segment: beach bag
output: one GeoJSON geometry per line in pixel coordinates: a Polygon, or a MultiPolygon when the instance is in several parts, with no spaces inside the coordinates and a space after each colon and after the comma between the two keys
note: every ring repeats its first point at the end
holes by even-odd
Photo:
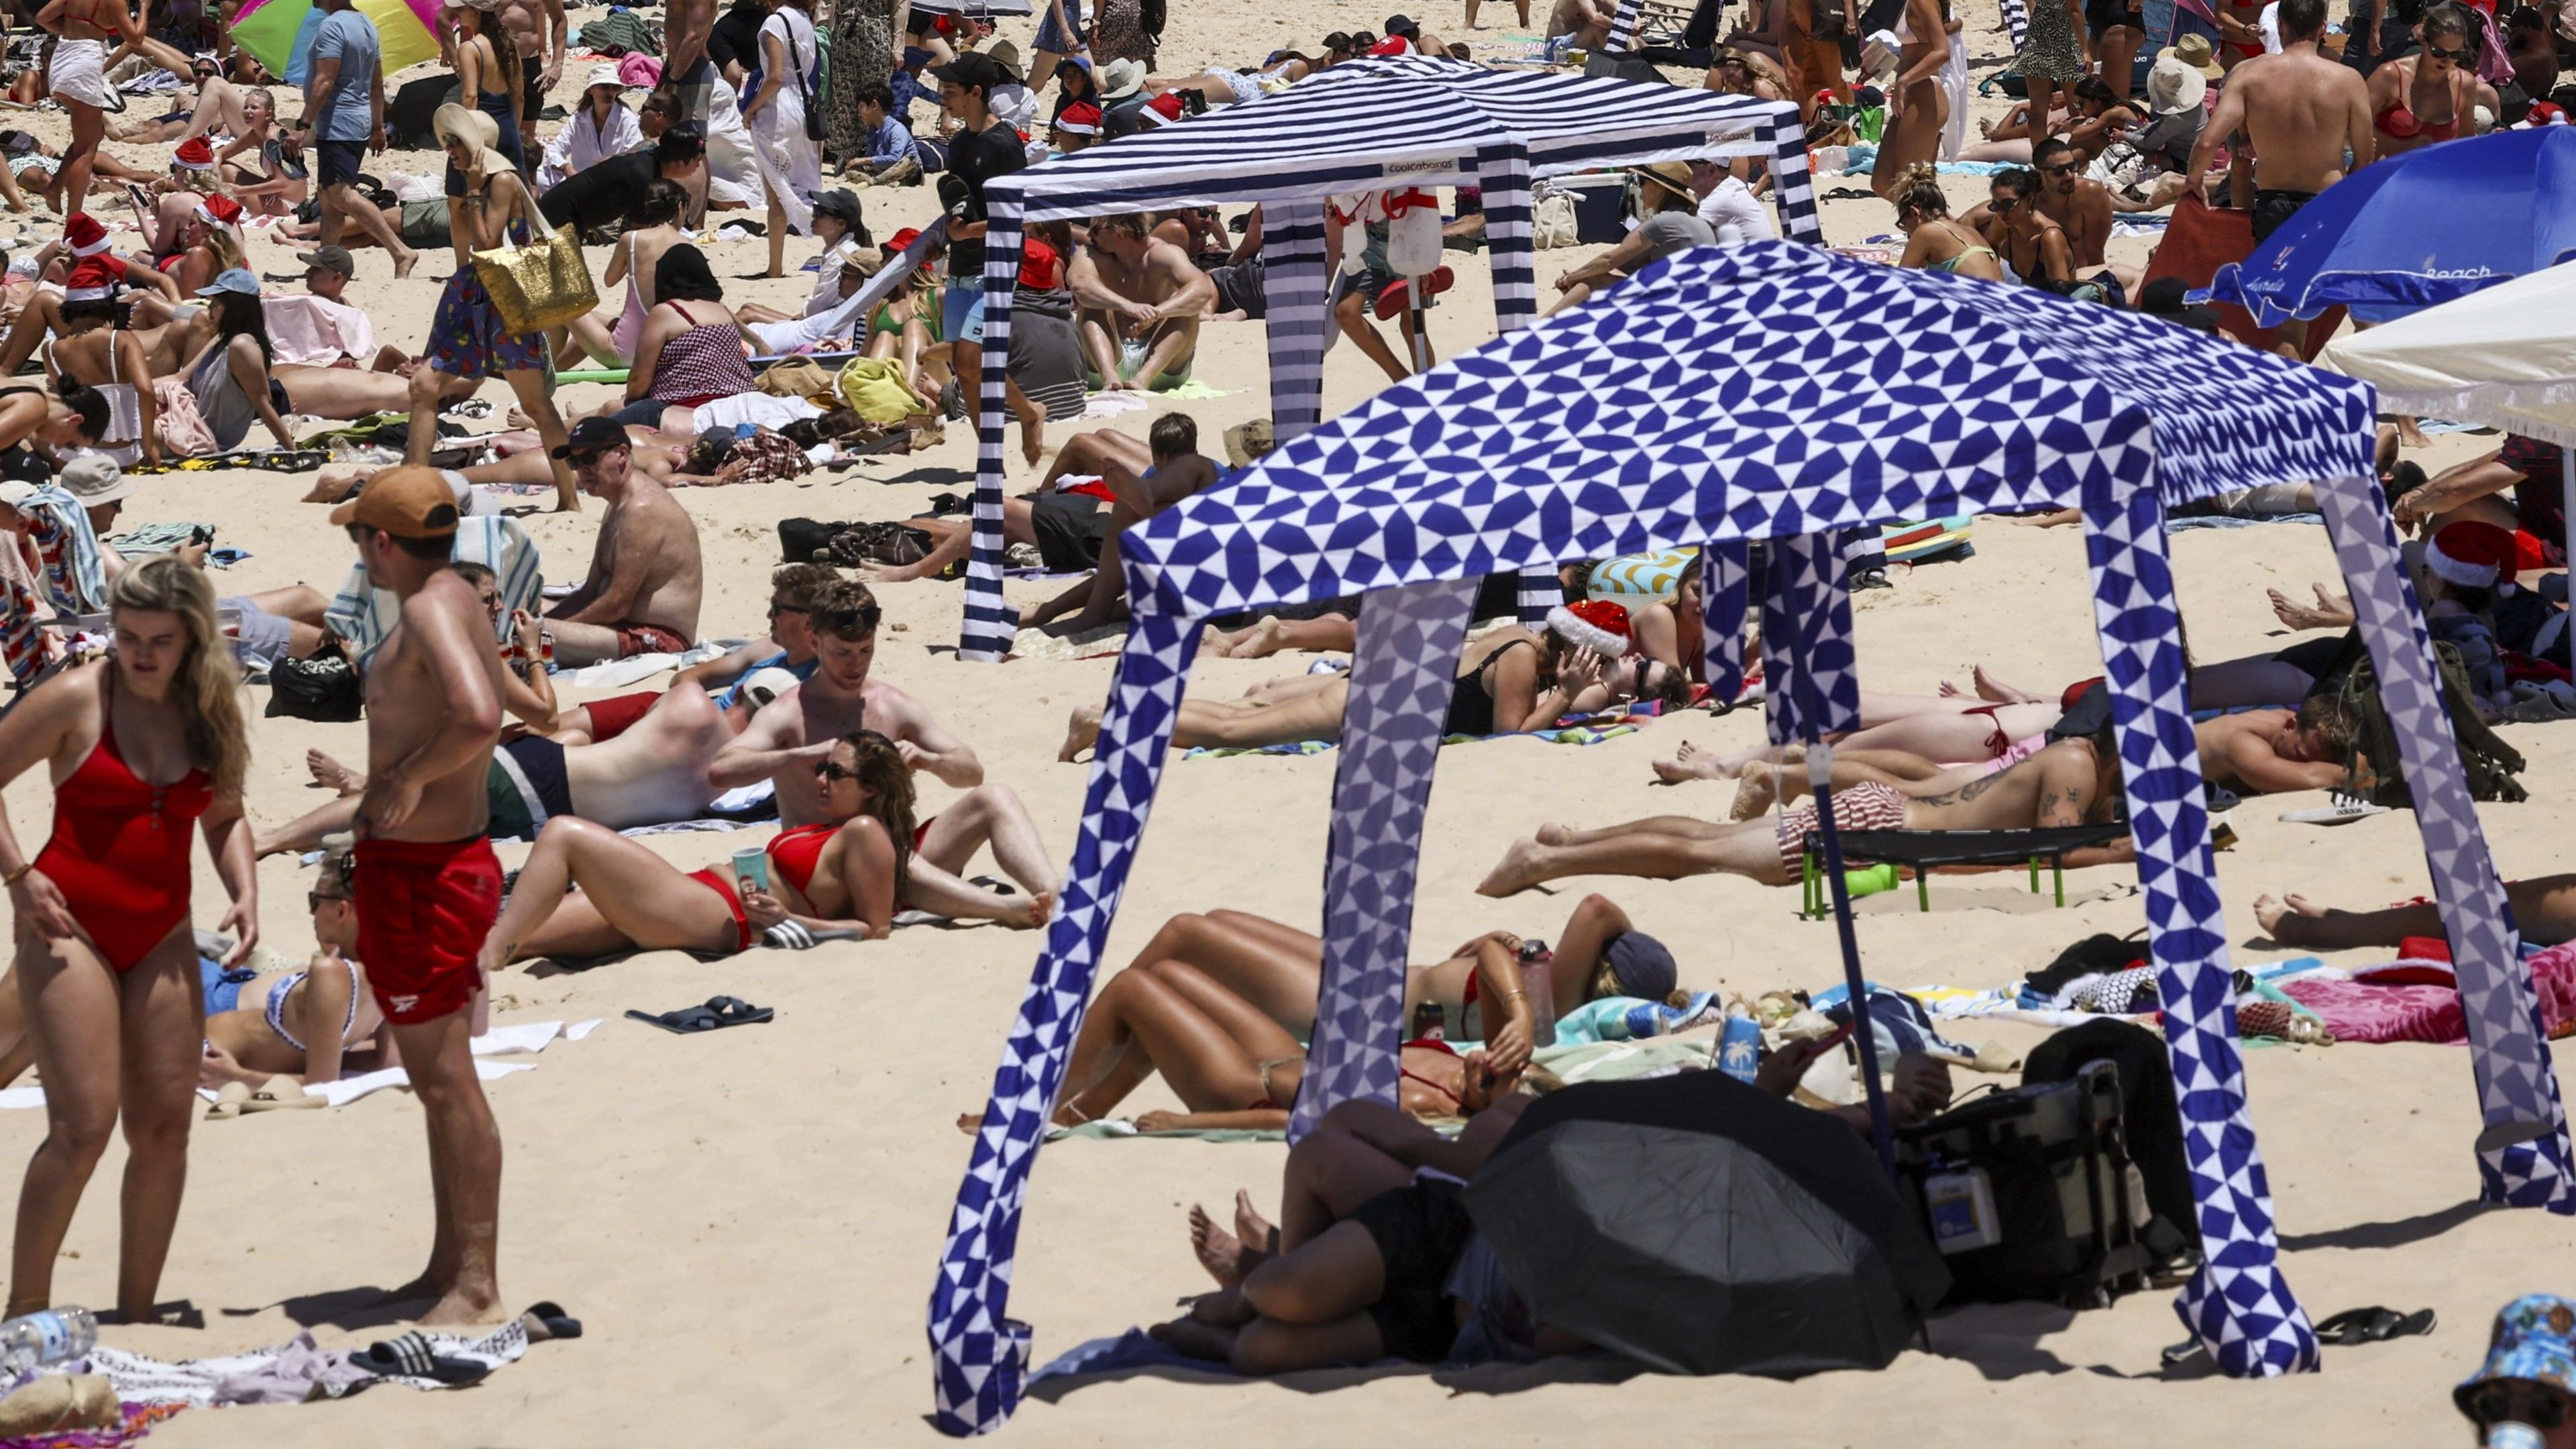
{"type": "Polygon", "coordinates": [[[1435,193],[1427,190],[1410,188],[1385,192],[1380,201],[1389,226],[1386,253],[1389,269],[1400,277],[1425,277],[1443,266],[1442,218],[1435,193]]]}
{"type": "Polygon", "coordinates": [[[327,636],[325,647],[307,658],[283,657],[272,662],[269,672],[271,698],[265,713],[269,717],[284,716],[320,722],[353,722],[363,717],[363,688],[357,671],[340,646],[337,636],[327,636]]]}
{"type": "Polygon", "coordinates": [[[896,423],[916,414],[932,411],[933,405],[905,384],[900,363],[894,359],[861,358],[854,358],[844,364],[837,378],[837,390],[845,403],[871,422],[896,423]]]}
{"type": "Polygon", "coordinates": [[[761,391],[769,395],[813,400],[827,408],[842,406],[835,374],[810,359],[775,363],[759,375],[758,382],[761,391]]]}
{"type": "Polygon", "coordinates": [[[1929,1121],[1898,1130],[1895,1141],[1901,1191],[1915,1202],[1953,1280],[1943,1304],[2037,1300],[2079,1309],[2107,1306],[2115,1295],[2146,1287],[2151,1270],[2186,1246],[2174,1232],[2153,1233],[2145,1183],[2129,1156],[2120,1070],[2109,1060],[2080,1063],[2068,1080],[2034,1083],[1976,1098],[1929,1121]]]}
{"type": "Polygon", "coordinates": [[[1819,40],[1838,40],[1850,33],[1850,15],[1847,0],[1811,0],[1810,36],[1819,40]]]}
{"type": "Polygon", "coordinates": [[[522,183],[518,183],[528,198],[526,208],[536,240],[524,246],[510,244],[471,253],[471,263],[511,333],[526,336],[561,326],[594,310],[600,299],[577,238],[570,231],[557,231],[545,218],[522,183]]]}
{"type": "Polygon", "coordinates": [[[1535,249],[1554,249],[1576,245],[1578,234],[1577,214],[1573,199],[1561,191],[1551,188],[1535,195],[1532,206],[1533,245],[1535,249]]]}
{"type": "Polygon", "coordinates": [[[2150,181],[2158,174],[2157,168],[2130,143],[2123,141],[2109,143],[2086,171],[2087,178],[2118,191],[2150,181]]]}
{"type": "MultiPolygon", "coordinates": [[[[2351,725],[2346,760],[2356,779],[2370,782],[2359,792],[2371,803],[2397,809],[2414,808],[2393,728],[2380,695],[2373,664],[2365,651],[2354,649],[2349,667],[2319,680],[2310,697],[2331,696],[2351,725]]],[[[2468,681],[2460,653],[2453,644],[2433,642],[2437,683],[2457,746],[2460,763],[2474,801],[2518,803],[2530,797],[2517,778],[2528,762],[2496,734],[2467,702],[2479,697],[2468,681]]]]}

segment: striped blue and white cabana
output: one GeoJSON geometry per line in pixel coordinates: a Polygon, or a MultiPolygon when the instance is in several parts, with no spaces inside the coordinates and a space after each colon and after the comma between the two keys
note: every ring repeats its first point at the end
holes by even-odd
{"type": "MultiPolygon", "coordinates": [[[[1796,106],[1661,84],[1492,70],[1445,60],[1404,58],[1344,62],[1280,94],[1111,142],[988,182],[985,284],[987,296],[976,497],[960,651],[964,659],[999,660],[1011,646],[1017,619],[1002,593],[1006,384],[1011,305],[1027,222],[1196,205],[1263,203],[1273,428],[1282,442],[1320,420],[1321,366],[1329,328],[1323,206],[1329,196],[1404,186],[1481,188],[1499,330],[1513,331],[1537,315],[1530,205],[1535,177],[1656,161],[1744,156],[1769,158],[1784,236],[1822,242],[1796,106]]],[[[1522,611],[1541,616],[1557,596],[1553,571],[1534,571],[1523,588],[1522,611]]]]}
{"type": "Polygon", "coordinates": [[[1763,632],[1773,739],[1819,740],[1856,723],[1858,686],[1837,533],[1898,517],[2059,506],[2082,509],[2127,806],[2189,1161],[2204,1259],[2176,1306],[2223,1372],[2262,1377],[2316,1368],[2317,1338],[2284,1280],[2235,1037],[2230,964],[2164,534],[2165,507],[2264,482],[2314,481],[2377,670],[2463,989],[2484,1128],[2475,1146],[2483,1200],[2567,1212],[2576,1206],[2566,1121],[2515,931],[2470,799],[2371,453],[2374,401],[2367,387],[2152,319],[2021,288],[1850,261],[1817,249],[1766,242],[1689,251],[1650,266],[1608,296],[1450,359],[1129,531],[1120,552],[1134,614],[1103,723],[1068,881],[1001,1060],[931,1301],[939,1428],[956,1434],[993,1429],[1016,1403],[1030,1331],[1005,1313],[1027,1179],[1155,793],[1205,621],[1241,608],[1365,594],[1333,797],[1318,1024],[1294,1099],[1296,1133],[1345,1099],[1394,1101],[1415,879],[1439,736],[1477,577],[1563,558],[1706,545],[1709,678],[1722,695],[1740,678],[1747,544],[1770,540],[1763,632]]]}

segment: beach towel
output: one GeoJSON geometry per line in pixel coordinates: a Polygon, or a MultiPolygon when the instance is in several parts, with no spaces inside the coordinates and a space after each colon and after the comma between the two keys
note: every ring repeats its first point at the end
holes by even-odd
{"type": "Polygon", "coordinates": [[[92,613],[104,608],[107,588],[102,554],[83,505],[67,491],[50,482],[16,507],[26,518],[41,561],[47,594],[56,610],[65,613],[92,613]]]}
{"type": "Polygon", "coordinates": [[[195,395],[184,376],[155,379],[153,385],[156,401],[155,427],[165,455],[174,458],[188,458],[210,455],[220,451],[220,444],[200,414],[195,395]]]}
{"type": "MultiPolygon", "coordinates": [[[[308,1334],[288,1343],[238,1354],[170,1362],[107,1347],[94,1348],[86,1360],[71,1360],[46,1372],[82,1371],[106,1375],[121,1401],[132,1404],[202,1408],[222,1403],[225,1385],[274,1371],[287,1355],[316,1348],[308,1334]]],[[[515,1318],[495,1329],[473,1337],[439,1332],[424,1332],[431,1353],[437,1357],[465,1359],[495,1370],[520,1359],[529,1347],[524,1321],[515,1318]]],[[[327,1370],[316,1373],[313,1384],[321,1397],[336,1399],[378,1384],[398,1384],[427,1392],[450,1387],[432,1379],[357,1372],[354,1376],[327,1370]]],[[[338,1364],[346,1365],[351,1349],[328,1353],[338,1364]]],[[[57,1436],[44,1442],[81,1444],[79,1436],[57,1436]]]]}
{"type": "MultiPolygon", "coordinates": [[[[2151,255],[2145,282],[2174,276],[2193,289],[2207,288],[2219,266],[2245,260],[2255,248],[2250,212],[2211,208],[2196,195],[2186,194],[2174,207],[2162,241],[2151,255]]],[[[2264,351],[2272,350],[2277,341],[2274,330],[2255,328],[2252,317],[2240,306],[2213,303],[2223,330],[2264,351]]],[[[2307,358],[2310,362],[2342,325],[2345,310],[2338,306],[2310,321],[2307,331],[2307,358]]]]}
{"type": "Polygon", "coordinates": [[[184,521],[160,521],[136,525],[128,531],[108,538],[106,543],[129,561],[148,555],[169,552],[192,541],[196,529],[207,525],[184,521]]]}
{"type": "MultiPolygon", "coordinates": [[[[1545,730],[1480,736],[1461,734],[1443,736],[1443,746],[1506,739],[1534,739],[1554,744],[1591,745],[1637,732],[1640,727],[1631,723],[1596,726],[1577,725],[1545,730]]],[[[1249,755],[1299,756],[1321,754],[1337,748],[1335,741],[1295,741],[1248,747],[1193,747],[1184,752],[1184,759],[1239,757],[1249,755]]]]}
{"type": "Polygon", "coordinates": [[[0,571],[0,657],[16,687],[23,689],[35,683],[55,655],[54,639],[44,630],[39,619],[45,609],[30,585],[13,570],[0,571]]]}
{"type": "MultiPolygon", "coordinates": [[[[452,555],[455,559],[480,563],[494,570],[504,604],[495,639],[503,638],[513,609],[535,609],[542,587],[540,550],[517,521],[500,517],[468,517],[460,520],[452,555]]],[[[372,588],[362,567],[354,567],[326,612],[326,623],[352,650],[351,657],[361,673],[399,619],[400,600],[390,590],[372,588]]]]}
{"type": "MultiPolygon", "coordinates": [[[[2342,1042],[2416,1041],[2461,1046],[2467,1042],[2462,998],[2446,964],[2408,960],[2353,972],[2348,979],[2335,972],[2316,971],[2282,980],[2278,989],[2293,1002],[2313,1013],[2342,1042]],[[2404,983],[2371,979],[2375,973],[2404,977],[2404,983]]],[[[2528,959],[2545,1030],[2552,1039],[2576,1033],[2576,942],[2545,949],[2528,959]]]]}
{"type": "Polygon", "coordinates": [[[263,312],[276,363],[328,365],[345,356],[367,363],[375,357],[376,346],[369,314],[355,307],[306,294],[275,294],[263,299],[263,312]]]}

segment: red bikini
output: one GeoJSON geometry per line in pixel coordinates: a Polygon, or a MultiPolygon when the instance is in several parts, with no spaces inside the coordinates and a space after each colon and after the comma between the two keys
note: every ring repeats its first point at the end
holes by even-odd
{"type": "Polygon", "coordinates": [[[206,773],[193,768],[175,784],[157,787],[140,779],[123,758],[115,737],[111,689],[103,692],[101,738],[73,775],[56,787],[53,833],[33,864],[59,889],[72,915],[116,973],[127,972],[189,917],[191,892],[190,827],[210,806],[214,796],[206,773]]]}

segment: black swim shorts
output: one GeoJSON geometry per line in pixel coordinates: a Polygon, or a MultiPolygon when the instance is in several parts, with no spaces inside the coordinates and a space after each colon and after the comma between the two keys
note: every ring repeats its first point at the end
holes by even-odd
{"type": "Polygon", "coordinates": [[[1075,573],[1097,567],[1113,509],[1107,502],[1089,493],[1055,492],[1041,497],[1032,505],[1031,526],[1044,566],[1052,573],[1075,573]]]}
{"type": "Polygon", "coordinates": [[[1389,1190],[1361,1204],[1348,1218],[1368,1232],[1383,1261],[1384,1291],[1368,1312],[1380,1331],[1384,1354],[1412,1362],[1437,1363],[1446,1357],[1457,1334],[1456,1314],[1444,1295],[1447,1280],[1474,1233],[1474,1225],[1460,1201],[1460,1183],[1426,1176],[1403,1188],[1389,1190]]]}
{"type": "Polygon", "coordinates": [[[2258,245],[2266,240],[2308,203],[2316,199],[2317,193],[2292,190],[2266,190],[2257,190],[2252,217],[2252,236],[2258,245]]]}

